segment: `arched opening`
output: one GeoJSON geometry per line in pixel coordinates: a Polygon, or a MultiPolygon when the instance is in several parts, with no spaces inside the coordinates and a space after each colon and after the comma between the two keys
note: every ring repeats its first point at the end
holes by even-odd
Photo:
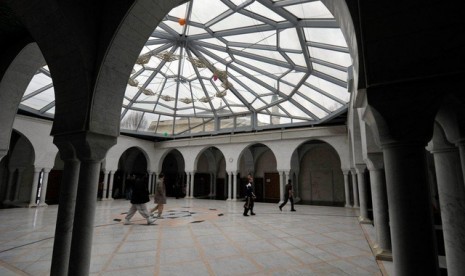
{"type": "Polygon", "coordinates": [[[13,130],[10,141],[9,150],[8,154],[1,160],[0,165],[0,204],[1,208],[16,207],[25,207],[29,202],[33,178],[35,154],[33,146],[27,137],[15,130],[13,130]]]}
{"type": "Polygon", "coordinates": [[[115,173],[113,193],[113,198],[117,199],[120,198],[130,199],[131,192],[132,186],[137,176],[142,176],[146,181],[148,180],[147,175],[147,161],[146,154],[140,149],[136,147],[133,147],[126,150],[121,156],[118,163],[118,169],[115,173]]]}
{"type": "Polygon", "coordinates": [[[194,178],[194,197],[199,198],[226,199],[224,194],[225,188],[224,189],[226,170],[226,165],[223,153],[217,147],[209,147],[200,153],[197,159],[196,168],[196,172],[194,178]]]}
{"type": "Polygon", "coordinates": [[[185,172],[185,163],[181,153],[177,150],[171,150],[166,156],[163,161],[162,167],[162,171],[165,175],[165,180],[166,195],[171,197],[175,197],[177,198],[186,196],[186,182],[187,180],[185,172]]]}
{"type": "Polygon", "coordinates": [[[238,177],[240,185],[238,189],[239,193],[239,198],[243,198],[246,192],[245,187],[248,181],[246,176],[250,173],[254,178],[254,190],[256,197],[256,201],[269,202],[278,203],[280,198],[279,189],[280,182],[279,179],[279,174],[277,170],[277,166],[276,157],[269,147],[263,144],[258,143],[250,146],[244,150],[240,157],[240,161],[238,177]]]}
{"type": "Polygon", "coordinates": [[[325,142],[314,140],[305,143],[298,147],[296,151],[299,160],[298,177],[298,184],[296,188],[301,204],[327,205],[334,206],[344,206],[345,200],[344,182],[340,158],[334,148],[325,142]]]}

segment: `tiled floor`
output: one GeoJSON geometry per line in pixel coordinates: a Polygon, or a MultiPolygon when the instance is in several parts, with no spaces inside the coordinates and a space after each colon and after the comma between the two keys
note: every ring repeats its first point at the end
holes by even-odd
{"type": "MultiPolygon", "coordinates": [[[[256,203],[255,210],[256,216],[243,217],[242,212],[243,202],[169,198],[165,207],[164,218],[156,221],[156,225],[146,225],[146,221],[138,214],[132,220],[133,224],[124,226],[121,220],[131,204],[125,200],[119,200],[98,202],[97,206],[90,275],[295,275],[387,275],[384,265],[375,261],[368,243],[373,232],[366,226],[361,227],[357,220],[357,210],[346,208],[296,205],[297,212],[289,212],[289,206],[285,206],[281,213],[276,204],[256,203]]],[[[21,208],[0,210],[0,275],[49,275],[57,210],[57,205],[44,208],[21,208]]]]}

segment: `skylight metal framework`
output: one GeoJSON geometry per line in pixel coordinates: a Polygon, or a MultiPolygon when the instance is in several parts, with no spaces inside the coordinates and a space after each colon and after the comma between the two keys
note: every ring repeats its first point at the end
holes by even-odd
{"type": "MultiPolygon", "coordinates": [[[[335,19],[322,2],[313,0],[215,0],[193,0],[172,10],[153,32],[142,50],[129,79],[121,113],[121,131],[151,135],[177,137],[253,130],[300,125],[318,125],[346,111],[349,98],[347,87],[347,72],[352,63],[346,43],[335,19]],[[178,23],[181,18],[187,22],[183,25],[178,23]]],[[[47,66],[40,69],[31,82],[23,98],[21,108],[32,110],[44,116],[53,116],[54,110],[53,88],[47,66]]]]}

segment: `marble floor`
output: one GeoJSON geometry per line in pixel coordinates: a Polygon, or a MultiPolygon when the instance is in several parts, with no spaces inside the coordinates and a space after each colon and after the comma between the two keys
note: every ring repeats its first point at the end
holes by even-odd
{"type": "MultiPolygon", "coordinates": [[[[389,275],[389,265],[376,261],[369,246],[374,234],[370,226],[360,226],[357,220],[358,210],[349,208],[296,205],[297,212],[290,212],[289,204],[280,212],[276,203],[256,203],[254,211],[258,215],[243,217],[243,202],[194,199],[180,199],[168,198],[163,219],[158,219],[154,225],[147,225],[145,220],[138,214],[131,219],[132,225],[123,225],[124,215],[131,205],[125,200],[99,201],[97,205],[90,275],[297,275],[389,275]]],[[[0,275],[49,275],[51,262],[57,206],[53,205],[47,207],[0,209],[0,275]]],[[[147,207],[152,208],[154,203],[149,203],[147,207]]]]}

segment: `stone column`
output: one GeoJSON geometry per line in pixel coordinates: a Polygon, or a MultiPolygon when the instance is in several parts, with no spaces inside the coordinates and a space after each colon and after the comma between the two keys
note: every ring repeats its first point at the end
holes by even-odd
{"type": "Polygon", "coordinates": [[[213,197],[213,176],[214,174],[210,172],[209,174],[210,178],[210,179],[209,183],[210,181],[209,195],[207,196],[212,197],[213,197]]]}
{"type": "Polygon", "coordinates": [[[95,210],[97,201],[95,196],[97,192],[100,165],[110,147],[116,144],[116,137],[107,136],[93,133],[81,133],[71,138],[76,150],[77,156],[81,163],[80,168],[74,220],[72,238],[70,259],[68,273],[70,275],[88,275],[90,267],[92,243],[94,227],[95,210]]]}
{"type": "Polygon", "coordinates": [[[438,191],[441,213],[446,255],[447,271],[447,275],[465,275],[465,195],[465,189],[462,170],[460,165],[461,163],[459,149],[439,137],[435,133],[433,150],[438,187],[438,191]]]}
{"type": "Polygon", "coordinates": [[[103,186],[102,196],[102,200],[107,200],[108,198],[107,194],[108,180],[108,172],[105,170],[103,171],[104,175],[103,186]]]}
{"type": "Polygon", "coordinates": [[[190,186],[191,172],[186,172],[186,179],[187,177],[186,181],[187,179],[186,184],[186,198],[190,198],[190,186]]]}
{"type": "Polygon", "coordinates": [[[48,206],[45,201],[46,201],[47,188],[48,184],[48,176],[51,169],[47,168],[44,168],[43,171],[42,185],[40,199],[39,206],[48,206]]]}
{"type": "Polygon", "coordinates": [[[74,148],[69,142],[54,138],[55,145],[59,148],[60,156],[64,163],[64,167],[61,184],[57,217],[53,250],[51,269],[50,275],[67,275],[68,273],[70,255],[74,216],[78,183],[79,177],[80,163],[75,154],[74,148]]]}
{"type": "Polygon", "coordinates": [[[392,256],[391,235],[389,225],[389,218],[388,203],[386,185],[384,170],[384,162],[382,153],[374,154],[376,153],[369,153],[368,155],[367,166],[369,171],[370,177],[373,206],[373,211],[374,223],[376,234],[376,243],[374,246],[374,252],[377,260],[383,260],[392,261],[392,256]]]}
{"type": "Polygon", "coordinates": [[[359,208],[359,197],[358,186],[356,170],[355,169],[351,169],[352,182],[353,192],[354,202],[353,207],[355,208],[359,208]]]}
{"type": "Polygon", "coordinates": [[[461,140],[463,141],[456,142],[458,143],[456,144],[459,149],[460,155],[461,165],[463,177],[464,183],[465,181],[465,140],[461,140]]]}
{"type": "Polygon", "coordinates": [[[148,171],[148,186],[149,194],[153,194],[152,185],[154,173],[150,171],[148,171]]]}
{"type": "Polygon", "coordinates": [[[232,172],[227,172],[228,177],[228,181],[227,186],[228,184],[228,189],[227,193],[228,195],[227,200],[231,200],[232,198],[232,172]]]}
{"type": "Polygon", "coordinates": [[[394,264],[394,275],[439,275],[435,233],[433,227],[432,204],[430,196],[427,177],[425,153],[425,144],[418,142],[403,143],[399,142],[393,142],[382,145],[383,150],[387,187],[393,256],[394,264]]]}
{"type": "Polygon", "coordinates": [[[216,197],[217,193],[217,186],[216,188],[217,182],[217,174],[215,173],[211,174],[213,175],[213,189],[212,196],[216,197]]]}
{"type": "Polygon", "coordinates": [[[359,195],[360,211],[359,222],[363,224],[370,224],[373,222],[369,219],[368,210],[368,197],[369,197],[367,184],[365,180],[365,176],[364,171],[365,173],[366,165],[364,164],[356,164],[357,178],[358,181],[359,195]]]}
{"type": "Polygon", "coordinates": [[[282,204],[284,201],[284,191],[283,176],[284,172],[282,171],[278,171],[279,175],[279,179],[280,195],[280,199],[279,204],[282,204]]]}
{"type": "Polygon", "coordinates": [[[113,200],[113,191],[114,177],[114,173],[116,172],[110,171],[109,174],[109,183],[108,196],[108,200],[113,200]]]}
{"type": "Polygon", "coordinates": [[[284,183],[283,187],[284,186],[288,183],[288,181],[290,178],[290,171],[284,171],[284,181],[283,185],[284,183]]]}
{"type": "Polygon", "coordinates": [[[190,198],[196,198],[194,197],[194,193],[195,177],[195,172],[191,172],[191,177],[190,192],[190,198]]]}
{"type": "MultiPolygon", "coordinates": [[[[293,185],[294,191],[294,203],[296,203],[300,201],[300,188],[299,177],[297,177],[293,180],[295,180],[294,187],[293,185]]],[[[301,173],[298,171],[294,170],[294,174],[298,176],[301,173]]]]}
{"type": "Polygon", "coordinates": [[[30,209],[32,207],[37,207],[37,202],[36,204],[37,196],[38,186],[40,171],[41,173],[41,169],[36,167],[35,169],[34,167],[34,172],[32,184],[30,199],[28,207],[29,205],[30,209]]]}
{"type": "Polygon", "coordinates": [[[237,172],[232,172],[233,182],[233,195],[232,200],[236,201],[237,199],[237,172]]]}
{"type": "Polygon", "coordinates": [[[352,207],[350,200],[350,196],[349,179],[349,171],[347,170],[343,170],[344,179],[345,197],[345,208],[352,207]]]}

